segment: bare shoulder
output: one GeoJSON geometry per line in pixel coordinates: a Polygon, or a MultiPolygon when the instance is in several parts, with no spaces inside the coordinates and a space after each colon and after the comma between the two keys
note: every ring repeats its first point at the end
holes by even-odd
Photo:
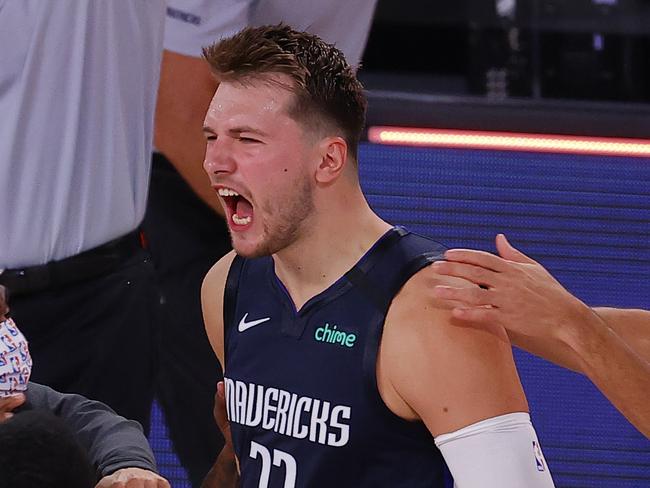
{"type": "Polygon", "coordinates": [[[236,255],[234,251],[231,251],[214,264],[205,277],[202,284],[201,293],[201,299],[204,322],[207,334],[210,342],[215,353],[223,366],[223,305],[225,284],[233,260],[236,255]]]}
{"type": "Polygon", "coordinates": [[[434,435],[452,431],[478,421],[514,411],[528,411],[512,356],[511,346],[504,331],[503,336],[456,322],[447,306],[431,296],[431,288],[439,283],[458,286],[459,281],[438,275],[429,268],[424,268],[409,280],[395,298],[387,314],[377,367],[378,382],[382,396],[389,408],[402,417],[422,419],[434,435]]]}
{"type": "Polygon", "coordinates": [[[206,275],[203,282],[202,288],[210,288],[222,286],[224,285],[233,260],[236,255],[235,251],[230,251],[212,266],[206,275]]]}

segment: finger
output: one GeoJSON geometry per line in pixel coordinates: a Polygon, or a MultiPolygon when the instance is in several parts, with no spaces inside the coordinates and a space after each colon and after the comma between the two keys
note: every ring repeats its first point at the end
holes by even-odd
{"type": "Polygon", "coordinates": [[[434,286],[433,293],[434,297],[444,300],[450,300],[462,304],[460,307],[453,307],[456,308],[462,308],[470,306],[474,306],[495,305],[494,301],[495,299],[494,295],[491,291],[477,287],[468,287],[460,288],[441,285],[434,286]]]}
{"type": "Polygon", "coordinates": [[[126,482],[125,487],[126,488],[150,488],[151,485],[150,485],[148,481],[140,479],[135,478],[131,478],[126,482]]]}
{"type": "Polygon", "coordinates": [[[471,322],[475,324],[494,324],[498,322],[499,314],[500,312],[498,308],[492,307],[462,307],[456,308],[452,311],[452,316],[457,319],[467,322],[471,322]]]}
{"type": "Polygon", "coordinates": [[[15,409],[16,408],[20,406],[24,403],[26,399],[25,394],[21,393],[19,393],[13,395],[9,397],[15,409]]]}
{"type": "Polygon", "coordinates": [[[432,270],[439,274],[461,278],[465,279],[478,285],[495,286],[498,279],[498,272],[478,266],[463,263],[446,261],[439,261],[432,264],[432,270]]]}
{"type": "Polygon", "coordinates": [[[14,395],[10,397],[5,406],[4,410],[8,411],[12,411],[21,406],[25,401],[25,396],[22,394],[17,394],[19,395],[14,395]]]}
{"type": "Polygon", "coordinates": [[[496,246],[500,256],[507,260],[516,262],[521,263],[533,264],[537,264],[537,262],[520,251],[512,246],[509,242],[504,234],[498,234],[496,237],[496,246]]]}
{"type": "Polygon", "coordinates": [[[7,412],[11,411],[23,404],[25,401],[25,395],[21,393],[17,394],[1,399],[0,400],[0,411],[7,412]]]}
{"type": "Polygon", "coordinates": [[[484,307],[464,308],[458,308],[453,310],[452,314],[455,320],[451,322],[456,324],[454,325],[477,328],[493,335],[497,338],[505,343],[510,343],[510,340],[504,328],[498,322],[500,310],[496,308],[485,306],[484,307]]]}
{"type": "Polygon", "coordinates": [[[448,299],[439,298],[434,296],[435,304],[436,307],[441,309],[450,311],[455,308],[459,308],[467,307],[469,304],[459,301],[448,299]]]}
{"type": "Polygon", "coordinates": [[[460,262],[482,267],[493,271],[500,272],[504,271],[508,268],[508,263],[500,257],[488,252],[484,251],[465,249],[452,249],[445,252],[445,259],[449,261],[460,262]]]}

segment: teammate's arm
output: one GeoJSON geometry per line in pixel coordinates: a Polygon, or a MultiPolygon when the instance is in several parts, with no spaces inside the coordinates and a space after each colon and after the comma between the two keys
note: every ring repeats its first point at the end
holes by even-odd
{"type": "Polygon", "coordinates": [[[426,297],[426,290],[433,279],[442,284],[444,277],[432,278],[431,273],[426,270],[415,275],[395,298],[388,313],[377,366],[378,385],[383,399],[393,412],[406,419],[421,419],[433,435],[458,485],[467,488],[512,488],[516,487],[543,488],[552,487],[553,483],[528,414],[528,407],[514,363],[510,344],[504,331],[487,331],[471,327],[459,327],[444,304],[426,297]]]}
{"type": "Polygon", "coordinates": [[[217,391],[215,395],[214,416],[218,427],[222,433],[224,440],[224,446],[213,466],[208,473],[200,488],[212,488],[233,487],[237,486],[239,475],[237,463],[232,461],[235,457],[230,430],[230,426],[227,417],[225,398],[225,389],[224,382],[219,382],[217,386],[217,391]]]}
{"type": "Polygon", "coordinates": [[[463,288],[452,286],[435,287],[434,295],[440,298],[455,301],[454,317],[465,323],[480,327],[502,326],[506,329],[513,344],[532,353],[586,375],[638,430],[650,438],[650,408],[647,393],[650,389],[650,312],[642,310],[627,310],[607,308],[590,308],[570,293],[541,265],[514,248],[500,234],[497,238],[497,248],[501,257],[480,251],[454,250],[447,253],[448,262],[437,263],[432,267],[436,272],[465,279],[484,287],[463,288]]]}
{"type": "Polygon", "coordinates": [[[647,362],[650,362],[650,311],[639,309],[624,309],[605,307],[594,307],[593,311],[640,357],[647,362]]]}
{"type": "MultiPolygon", "coordinates": [[[[211,345],[225,372],[223,305],[225,285],[229,269],[235,255],[234,250],[222,258],[213,266],[204,279],[201,291],[201,298],[205,327],[211,345]]],[[[225,408],[225,402],[223,395],[219,396],[219,390],[215,399],[215,415],[218,426],[224,435],[225,445],[203,483],[201,488],[234,488],[238,485],[239,477],[236,459],[232,446],[225,408]]]]}
{"type": "Polygon", "coordinates": [[[65,394],[57,392],[46,386],[30,382],[26,393],[28,408],[49,411],[64,421],[73,432],[88,454],[101,479],[97,486],[103,488],[126,485],[135,487],[148,486],[159,488],[169,488],[169,482],[155,473],[156,467],[155,458],[139,424],[115,414],[107,405],[73,394],[65,394]]]}

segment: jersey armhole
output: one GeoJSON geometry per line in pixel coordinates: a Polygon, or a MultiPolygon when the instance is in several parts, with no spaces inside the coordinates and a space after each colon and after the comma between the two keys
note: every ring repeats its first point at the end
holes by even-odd
{"type": "Polygon", "coordinates": [[[224,289],[223,310],[224,355],[224,365],[222,366],[225,370],[226,357],[230,336],[230,332],[234,325],[234,320],[236,309],[239,283],[245,259],[236,254],[230,266],[227,277],[224,289]]]}

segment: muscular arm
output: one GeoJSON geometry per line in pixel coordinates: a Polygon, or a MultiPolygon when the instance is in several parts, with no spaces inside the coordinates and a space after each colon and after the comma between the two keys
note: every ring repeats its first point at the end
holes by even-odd
{"type": "MultiPolygon", "coordinates": [[[[201,292],[201,297],[204,320],[207,334],[213,349],[225,372],[223,304],[225,284],[230,266],[235,256],[235,252],[231,252],[218,261],[208,273],[204,280],[201,292]]],[[[225,445],[203,483],[201,488],[220,488],[237,487],[239,475],[226,413],[224,388],[221,382],[215,400],[215,417],[218,425],[224,437],[225,445]]]]}
{"type": "Polygon", "coordinates": [[[650,362],[650,311],[638,309],[623,309],[604,307],[596,307],[592,310],[639,356],[647,362],[650,362]]]}
{"type": "Polygon", "coordinates": [[[224,215],[221,205],[210,185],[202,166],[205,154],[205,139],[201,130],[205,114],[218,84],[210,73],[207,63],[201,58],[188,56],[165,50],[163,54],[155,119],[154,146],[169,159],[175,168],[199,197],[219,215],[224,215]]]}
{"type": "MultiPolygon", "coordinates": [[[[394,301],[387,317],[378,362],[377,376],[381,395],[388,407],[399,416],[408,419],[421,419],[435,437],[453,435],[458,430],[518,412],[525,417],[528,407],[514,364],[510,344],[504,333],[499,337],[493,333],[470,327],[459,327],[444,304],[424,297],[431,278],[425,279],[426,273],[421,271],[409,281],[394,301]]],[[[521,443],[507,434],[498,434],[506,440],[504,445],[492,452],[487,443],[479,441],[471,446],[462,445],[465,459],[489,459],[488,464],[499,461],[501,470],[508,473],[509,483],[503,483],[505,473],[489,468],[478,478],[470,461],[458,463],[458,458],[448,459],[448,449],[442,450],[454,477],[465,482],[467,487],[553,486],[548,472],[540,474],[533,468],[532,479],[529,465],[524,466],[518,455],[521,443]]],[[[525,459],[532,459],[532,444],[524,439],[524,445],[530,448],[530,456],[525,459]]],[[[441,277],[434,281],[444,282],[445,278],[441,277]]]]}
{"type": "Polygon", "coordinates": [[[647,359],[647,339],[637,337],[633,331],[644,325],[646,337],[650,335],[648,313],[637,313],[631,311],[608,309],[597,309],[585,316],[584,320],[575,320],[571,326],[560,330],[559,339],[571,348],[580,363],[580,371],[584,373],[634,426],[650,439],[650,363],[647,359]],[[639,322],[626,323],[629,318],[638,318],[639,322]],[[629,344],[623,337],[635,343],[635,350],[629,344]],[[645,358],[636,353],[640,350],[645,352],[645,358]]]}
{"type": "Polygon", "coordinates": [[[497,245],[501,258],[481,251],[453,250],[447,253],[448,262],[436,263],[433,267],[435,272],[468,280],[484,287],[462,288],[451,286],[437,286],[433,293],[438,298],[452,301],[456,304],[452,314],[460,321],[480,327],[497,325],[505,328],[514,345],[561,365],[585,374],[622,413],[646,436],[650,436],[650,410],[647,393],[650,389],[650,312],[639,310],[624,310],[608,308],[590,308],[570,293],[538,263],[511,246],[503,236],[497,236],[497,245]]]}

